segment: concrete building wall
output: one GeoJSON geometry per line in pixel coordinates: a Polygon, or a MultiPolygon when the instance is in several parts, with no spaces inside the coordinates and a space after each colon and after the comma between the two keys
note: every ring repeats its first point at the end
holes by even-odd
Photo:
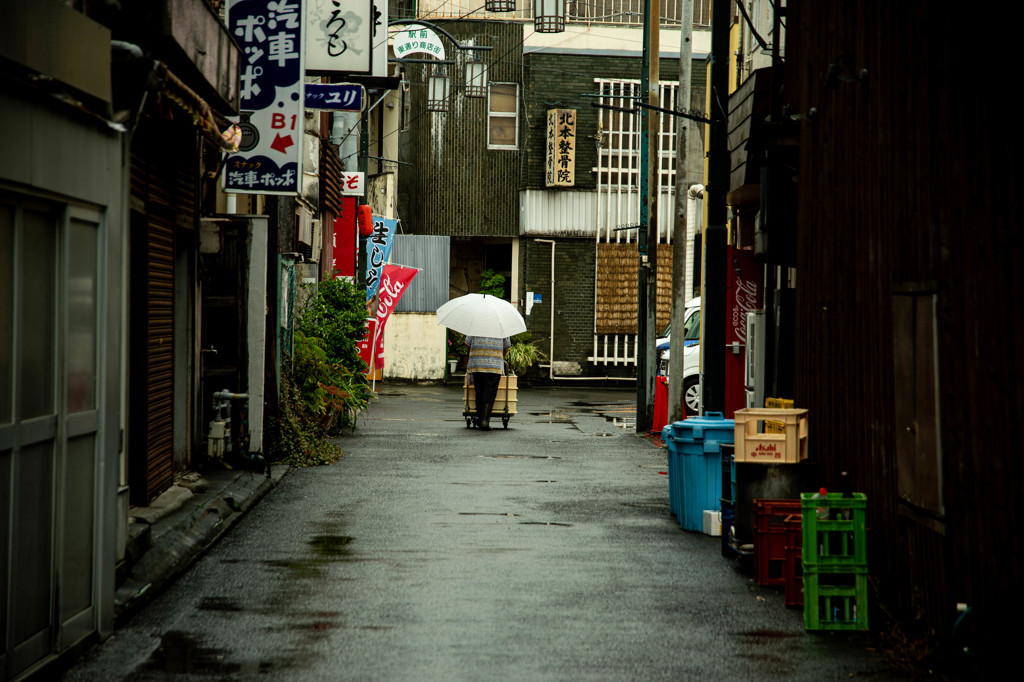
{"type": "Polygon", "coordinates": [[[446,328],[438,325],[436,312],[423,312],[419,313],[393,313],[385,325],[384,352],[385,363],[384,378],[396,378],[418,380],[439,380],[444,378],[446,351],[446,328]]]}

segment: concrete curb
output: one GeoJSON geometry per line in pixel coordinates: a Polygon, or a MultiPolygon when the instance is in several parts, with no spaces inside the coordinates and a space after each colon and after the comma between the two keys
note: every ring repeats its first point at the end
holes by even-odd
{"type": "Polygon", "coordinates": [[[286,475],[290,468],[281,464],[271,467],[271,477],[249,471],[233,471],[213,490],[208,489],[195,494],[173,509],[177,514],[153,522],[153,542],[151,547],[135,561],[126,580],[115,592],[114,606],[115,628],[122,625],[178,577],[210,548],[286,475]],[[159,524],[166,526],[157,530],[159,524]]]}

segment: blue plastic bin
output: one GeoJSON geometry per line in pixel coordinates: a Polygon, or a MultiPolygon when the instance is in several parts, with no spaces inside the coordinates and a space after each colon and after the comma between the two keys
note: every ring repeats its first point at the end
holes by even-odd
{"type": "Polygon", "coordinates": [[[668,466],[670,510],[685,530],[703,531],[703,510],[719,509],[722,492],[721,443],[732,443],[734,435],[734,421],[723,417],[722,413],[711,412],[702,417],[693,417],[667,425],[662,431],[662,439],[668,446],[668,466]]]}

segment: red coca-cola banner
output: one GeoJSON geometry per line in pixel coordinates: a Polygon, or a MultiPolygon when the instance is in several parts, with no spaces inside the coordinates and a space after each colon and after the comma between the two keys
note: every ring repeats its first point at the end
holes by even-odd
{"type": "Polygon", "coordinates": [[[417,268],[411,268],[389,264],[383,267],[379,292],[376,333],[378,337],[382,337],[384,326],[391,313],[405,292],[409,284],[418,272],[417,268]]]}

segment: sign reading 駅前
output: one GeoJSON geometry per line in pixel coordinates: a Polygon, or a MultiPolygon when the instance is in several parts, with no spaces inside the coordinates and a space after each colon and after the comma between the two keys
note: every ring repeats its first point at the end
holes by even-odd
{"type": "Polygon", "coordinates": [[[224,191],[235,193],[296,194],[301,191],[304,106],[303,98],[303,49],[302,21],[304,0],[228,0],[225,14],[228,28],[242,50],[240,72],[240,119],[238,123],[242,133],[239,151],[228,156],[224,169],[224,191]]]}

